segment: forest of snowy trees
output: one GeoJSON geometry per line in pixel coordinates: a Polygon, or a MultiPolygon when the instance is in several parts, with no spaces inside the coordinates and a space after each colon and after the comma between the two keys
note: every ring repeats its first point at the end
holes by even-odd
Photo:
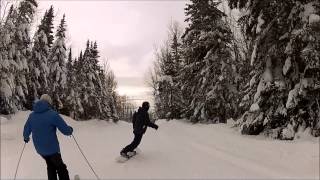
{"type": "MultiPolygon", "coordinates": [[[[191,0],[186,5],[185,11],[187,27],[183,28],[175,21],[169,27],[168,38],[155,52],[156,58],[149,76],[155,99],[155,113],[158,118],[175,119],[187,118],[193,123],[224,123],[232,117],[243,134],[257,135],[261,134],[280,139],[293,139],[298,131],[308,131],[314,136],[320,136],[320,2],[316,0],[275,0],[271,1],[249,0],[191,0]],[[239,11],[235,17],[230,11],[239,11]]],[[[31,32],[36,14],[37,0],[20,0],[0,14],[0,114],[10,114],[20,110],[31,109],[33,102],[45,93],[52,95],[54,108],[61,113],[72,117],[77,120],[83,120],[95,118],[118,120],[118,111],[124,118],[131,119],[126,112],[129,106],[124,106],[124,98],[119,97],[115,91],[117,84],[114,75],[107,62],[101,65],[97,42],[88,40],[84,50],[75,56],[70,47],[66,47],[67,18],[63,16],[57,28],[53,28],[54,14],[53,5],[46,11],[33,33],[31,32]]]]}
{"type": "Polygon", "coordinates": [[[52,5],[45,13],[35,31],[33,37],[30,30],[33,25],[37,6],[37,0],[23,0],[12,4],[10,8],[0,20],[0,114],[10,114],[20,110],[31,109],[33,102],[45,93],[49,94],[53,100],[53,107],[61,113],[68,115],[77,120],[84,120],[93,118],[97,118],[118,121],[116,106],[116,95],[115,91],[116,85],[115,77],[107,63],[104,65],[99,65],[99,52],[97,42],[87,41],[85,50],[76,57],[72,54],[71,47],[66,47],[66,32],[67,28],[66,17],[64,14],[54,35],[53,33],[54,9],[52,5]]]}
{"type": "Polygon", "coordinates": [[[185,10],[187,26],[184,30],[175,22],[169,28],[169,38],[162,46],[155,51],[156,59],[150,75],[151,84],[154,92],[156,113],[159,118],[177,119],[184,118],[190,119],[192,123],[201,122],[209,123],[224,122],[230,118],[237,119],[236,124],[240,129],[242,134],[258,135],[262,133],[273,138],[284,139],[293,139],[296,132],[308,130],[313,136],[320,136],[320,0],[275,0],[271,1],[249,0],[230,0],[226,1],[204,0],[191,0],[186,6],[185,10]],[[229,9],[239,11],[239,17],[232,17],[229,12],[223,10],[222,5],[227,5],[229,9]]]}

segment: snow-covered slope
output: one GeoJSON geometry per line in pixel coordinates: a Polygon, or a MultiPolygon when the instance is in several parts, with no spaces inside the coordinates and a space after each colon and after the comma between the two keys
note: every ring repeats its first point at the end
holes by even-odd
{"type": "MultiPolygon", "coordinates": [[[[144,137],[140,148],[142,153],[123,164],[119,164],[115,160],[121,148],[132,140],[131,124],[123,122],[116,124],[109,122],[95,120],[83,122],[77,122],[64,116],[67,123],[74,127],[74,134],[97,173],[102,179],[123,178],[155,178],[159,179],[180,178],[230,178],[234,179],[253,178],[272,178],[319,179],[319,138],[290,141],[279,141],[251,136],[242,136],[228,125],[221,124],[209,125],[199,124],[193,125],[179,121],[172,121],[168,122],[163,120],[157,121],[160,127],[158,131],[149,128],[144,137]]],[[[12,179],[20,152],[23,146],[22,129],[29,112],[20,112],[8,120],[1,119],[1,179],[12,179]]],[[[68,167],[71,177],[78,173],[82,179],[95,179],[77,148],[72,138],[61,135],[59,136],[63,158],[68,167]]],[[[46,179],[46,168],[45,161],[35,152],[32,142],[27,144],[18,173],[18,179],[46,179]]]]}

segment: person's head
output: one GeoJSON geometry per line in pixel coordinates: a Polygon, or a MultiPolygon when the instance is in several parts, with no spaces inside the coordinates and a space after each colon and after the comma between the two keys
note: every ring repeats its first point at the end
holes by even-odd
{"type": "Polygon", "coordinates": [[[52,105],[52,101],[51,97],[47,94],[43,94],[40,98],[40,100],[45,101],[49,104],[52,105]]]}
{"type": "Polygon", "coordinates": [[[149,102],[146,101],[142,103],[142,108],[146,110],[147,111],[148,111],[150,106],[149,102]]]}

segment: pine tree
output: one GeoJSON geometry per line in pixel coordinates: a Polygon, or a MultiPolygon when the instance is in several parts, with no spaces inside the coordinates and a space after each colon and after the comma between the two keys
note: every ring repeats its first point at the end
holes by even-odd
{"type": "Polygon", "coordinates": [[[189,26],[187,27],[183,36],[183,47],[184,67],[180,73],[182,92],[183,98],[188,102],[189,106],[184,111],[184,116],[190,118],[193,122],[204,121],[214,121],[217,117],[219,121],[224,122],[232,110],[231,102],[232,100],[230,96],[234,93],[234,85],[233,81],[234,77],[234,68],[232,68],[233,59],[230,46],[232,34],[230,29],[223,19],[224,15],[217,7],[220,3],[210,0],[191,0],[192,3],[187,5],[186,12],[187,17],[186,21],[189,22],[189,26]]]}
{"type": "Polygon", "coordinates": [[[15,49],[17,50],[13,54],[13,58],[19,67],[15,73],[16,77],[15,76],[16,87],[17,103],[23,103],[19,109],[22,109],[26,102],[26,97],[28,94],[28,90],[27,83],[26,79],[30,77],[28,77],[29,70],[27,61],[30,57],[31,52],[30,51],[31,42],[29,34],[30,27],[36,10],[37,4],[36,0],[25,0],[19,3],[15,25],[15,37],[12,42],[16,45],[15,49]]]}
{"type": "Polygon", "coordinates": [[[12,56],[13,51],[12,50],[12,40],[14,37],[14,32],[15,28],[14,21],[14,17],[16,13],[16,9],[11,5],[9,12],[3,25],[1,23],[0,34],[0,114],[7,114],[12,113],[18,109],[18,108],[14,102],[15,82],[15,75],[14,73],[16,69],[15,63],[12,56]]]}
{"type": "Polygon", "coordinates": [[[160,52],[158,52],[157,57],[158,62],[160,70],[159,73],[159,78],[157,82],[156,83],[155,101],[156,109],[157,114],[159,118],[167,118],[171,119],[172,117],[171,111],[172,101],[172,93],[174,84],[173,83],[173,78],[175,71],[175,67],[174,63],[169,47],[169,43],[165,43],[163,47],[160,48],[160,52]]]}
{"type": "Polygon", "coordinates": [[[300,1],[296,0],[282,1],[267,1],[229,0],[229,3],[232,8],[241,8],[247,11],[241,18],[239,22],[248,39],[252,45],[248,59],[253,67],[251,75],[250,87],[247,92],[247,97],[252,103],[249,111],[245,113],[238,123],[241,125],[241,132],[245,134],[258,134],[262,132],[275,138],[286,139],[293,139],[297,131],[309,128],[314,136],[320,136],[320,118],[319,97],[320,89],[319,82],[320,75],[319,50],[320,2],[315,0],[300,1]]]}
{"type": "Polygon", "coordinates": [[[28,79],[29,92],[28,101],[28,108],[30,109],[33,101],[38,98],[43,94],[48,92],[48,81],[49,73],[48,62],[47,60],[50,52],[50,48],[52,43],[53,37],[52,32],[53,26],[53,7],[51,6],[49,10],[45,12],[44,16],[34,36],[34,40],[31,57],[28,62],[29,67],[30,71],[30,75],[28,79]]]}
{"type": "Polygon", "coordinates": [[[72,117],[73,118],[75,118],[74,115],[76,105],[75,90],[74,92],[75,87],[76,77],[74,73],[74,67],[72,57],[72,50],[73,49],[69,48],[68,61],[67,59],[66,70],[66,85],[65,90],[66,98],[63,99],[62,102],[64,106],[63,107],[60,112],[63,114],[65,114],[72,117]]]}
{"type": "Polygon", "coordinates": [[[42,29],[46,35],[47,37],[47,43],[50,49],[52,46],[54,38],[53,33],[53,27],[54,11],[53,6],[51,6],[49,10],[47,12],[43,20],[45,22],[42,25],[42,27],[38,29],[42,29]]]}
{"type": "Polygon", "coordinates": [[[173,23],[169,28],[169,38],[167,42],[162,46],[158,52],[156,52],[157,57],[157,63],[159,66],[159,71],[155,72],[159,78],[154,82],[155,92],[154,91],[155,99],[155,107],[156,113],[159,118],[166,118],[171,119],[176,118],[180,118],[182,106],[182,101],[180,88],[178,85],[178,75],[181,69],[181,46],[180,39],[181,35],[180,30],[177,23],[173,23]]]}
{"type": "Polygon", "coordinates": [[[179,73],[182,69],[183,64],[181,63],[183,62],[182,57],[182,40],[181,38],[182,32],[177,22],[174,22],[170,28],[170,38],[171,42],[170,47],[170,52],[174,67],[174,70],[172,75],[172,79],[173,85],[170,90],[171,91],[170,102],[170,113],[171,117],[169,118],[181,118],[181,114],[182,114],[181,110],[185,107],[186,107],[184,100],[182,98],[182,94],[181,87],[179,83],[179,73]]]}
{"type": "Polygon", "coordinates": [[[239,19],[239,15],[232,12],[234,11],[227,10],[230,8],[225,8],[226,4],[222,4],[224,12],[228,15],[224,17],[224,20],[227,24],[232,32],[231,42],[232,56],[234,60],[231,65],[233,72],[233,76],[230,76],[232,82],[233,80],[233,85],[234,89],[231,97],[231,101],[232,111],[229,112],[232,117],[238,119],[250,106],[251,101],[247,94],[247,90],[250,89],[250,73],[252,69],[248,60],[247,60],[249,52],[250,42],[247,38],[246,34],[242,31],[241,26],[237,21],[239,19]]]}
{"type": "Polygon", "coordinates": [[[65,19],[65,15],[63,15],[63,17],[57,29],[56,36],[56,38],[52,47],[50,53],[48,60],[49,70],[49,83],[50,81],[49,89],[53,102],[53,106],[58,110],[63,108],[63,104],[62,101],[66,96],[65,91],[67,78],[66,80],[66,72],[67,74],[66,66],[66,62],[67,54],[66,56],[65,34],[66,28],[65,19]]]}
{"type": "Polygon", "coordinates": [[[111,99],[111,94],[109,94],[108,88],[106,82],[107,78],[105,73],[104,70],[101,69],[99,72],[99,78],[101,81],[101,86],[99,90],[100,92],[99,97],[100,95],[101,111],[101,115],[100,113],[101,118],[106,119],[107,119],[111,118],[112,114],[110,105],[109,103],[111,99]]]}
{"type": "Polygon", "coordinates": [[[85,120],[94,118],[98,118],[106,120],[113,120],[115,123],[119,119],[117,114],[116,105],[116,92],[115,94],[116,83],[114,75],[107,64],[102,68],[99,64],[99,55],[98,46],[96,42],[91,42],[88,40],[86,44],[86,48],[83,54],[81,50],[78,60],[74,62],[73,68],[74,72],[75,82],[73,90],[75,94],[76,104],[76,108],[74,108],[74,114],[76,119],[80,119],[85,120]]]}
{"type": "Polygon", "coordinates": [[[73,49],[69,48],[69,52],[68,57],[66,68],[67,68],[67,83],[69,88],[69,84],[73,81],[71,81],[71,78],[73,74],[73,65],[72,54],[72,50],[73,49]]]}
{"type": "Polygon", "coordinates": [[[68,101],[71,101],[70,104],[71,107],[69,109],[68,108],[70,116],[76,120],[79,120],[80,116],[83,114],[84,110],[82,103],[83,99],[81,99],[81,91],[82,87],[81,87],[83,83],[82,74],[81,70],[82,70],[80,62],[82,61],[82,52],[81,50],[79,58],[75,59],[72,70],[72,78],[68,79],[73,81],[72,82],[70,82],[68,89],[72,92],[69,94],[68,101]]]}
{"type": "Polygon", "coordinates": [[[83,96],[82,90],[83,88],[84,77],[82,69],[83,67],[83,55],[82,51],[81,51],[78,58],[76,59],[75,60],[73,64],[73,74],[74,82],[72,82],[73,84],[71,88],[73,87],[73,89],[70,89],[75,93],[69,98],[75,98],[75,106],[74,106],[69,110],[70,112],[70,117],[71,115],[74,119],[79,120],[81,116],[83,116],[84,111],[83,102],[82,96],[83,96]],[[71,110],[73,109],[74,111],[71,110]]]}
{"type": "Polygon", "coordinates": [[[100,93],[101,93],[101,81],[99,75],[100,68],[98,64],[98,60],[99,56],[98,54],[97,45],[92,43],[88,39],[85,51],[82,57],[80,54],[79,62],[79,66],[81,74],[78,75],[82,83],[80,87],[80,96],[82,100],[83,111],[80,117],[83,119],[98,118],[100,113],[102,112],[100,93]]]}
{"type": "Polygon", "coordinates": [[[102,70],[101,70],[99,74],[101,82],[101,92],[102,114],[102,118],[112,119],[116,123],[119,119],[118,115],[116,108],[116,97],[115,90],[117,85],[114,74],[110,68],[107,61],[105,63],[102,70]]]}
{"type": "Polygon", "coordinates": [[[19,3],[17,8],[11,6],[6,19],[3,30],[1,30],[1,42],[0,49],[2,65],[1,70],[1,86],[0,95],[1,113],[12,113],[20,109],[23,109],[26,102],[26,97],[28,94],[27,82],[26,81],[28,70],[29,72],[27,61],[29,57],[30,53],[30,47],[31,43],[29,35],[29,31],[35,12],[37,5],[36,0],[24,0],[19,3]]]}
{"type": "Polygon", "coordinates": [[[65,92],[66,92],[66,97],[63,101],[64,107],[61,111],[62,113],[67,115],[77,120],[78,120],[80,115],[83,111],[83,108],[82,103],[80,97],[80,88],[79,88],[82,83],[79,79],[79,74],[82,73],[78,70],[80,69],[79,64],[78,66],[79,62],[76,57],[76,59],[72,60],[72,51],[70,47],[69,52],[68,59],[66,67],[67,67],[67,80],[65,92]]]}

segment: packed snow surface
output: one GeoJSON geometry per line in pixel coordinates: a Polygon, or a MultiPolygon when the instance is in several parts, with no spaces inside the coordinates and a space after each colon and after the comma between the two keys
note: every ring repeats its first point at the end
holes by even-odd
{"type": "MultiPolygon", "coordinates": [[[[242,136],[235,129],[230,128],[231,124],[197,124],[193,125],[189,123],[175,120],[171,121],[160,120],[155,122],[160,126],[158,131],[149,128],[140,145],[141,153],[123,164],[115,162],[120,150],[132,140],[132,124],[124,122],[115,123],[96,120],[78,122],[63,116],[67,123],[74,127],[74,134],[87,157],[101,179],[166,179],[170,178],[189,179],[199,178],[204,179],[222,178],[231,179],[265,178],[309,179],[319,179],[319,138],[305,136],[293,141],[280,141],[266,138],[262,136],[242,136]]],[[[19,155],[23,146],[22,129],[30,111],[18,113],[7,120],[1,120],[1,179],[13,179],[19,155]]],[[[59,137],[63,160],[67,164],[71,178],[78,173],[82,179],[96,179],[92,173],[79,152],[75,143],[71,137],[64,136],[59,133],[59,137]]],[[[17,177],[19,179],[46,179],[46,162],[35,152],[32,141],[27,144],[23,155],[17,177]]]]}

